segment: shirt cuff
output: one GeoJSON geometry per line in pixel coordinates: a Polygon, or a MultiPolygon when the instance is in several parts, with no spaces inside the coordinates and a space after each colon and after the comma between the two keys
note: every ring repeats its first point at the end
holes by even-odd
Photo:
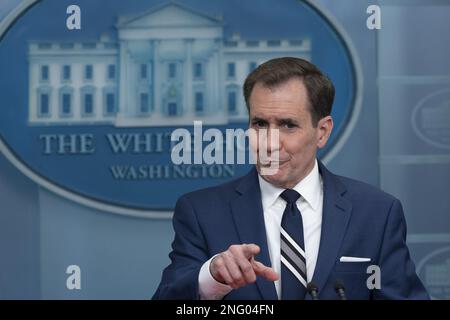
{"type": "Polygon", "coordinates": [[[231,286],[221,283],[214,279],[210,272],[210,267],[211,261],[218,255],[214,255],[214,256],[204,263],[200,269],[198,281],[199,281],[199,294],[201,300],[219,300],[221,299],[232,290],[231,286]]]}

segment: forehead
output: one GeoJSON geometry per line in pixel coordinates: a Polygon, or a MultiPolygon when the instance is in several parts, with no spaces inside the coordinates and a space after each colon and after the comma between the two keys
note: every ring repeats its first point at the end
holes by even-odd
{"type": "Polygon", "coordinates": [[[253,116],[267,116],[276,115],[281,118],[298,116],[305,113],[310,113],[307,106],[308,100],[306,87],[301,79],[295,78],[273,87],[268,87],[261,83],[256,83],[253,89],[249,100],[250,108],[250,114],[253,116]]]}

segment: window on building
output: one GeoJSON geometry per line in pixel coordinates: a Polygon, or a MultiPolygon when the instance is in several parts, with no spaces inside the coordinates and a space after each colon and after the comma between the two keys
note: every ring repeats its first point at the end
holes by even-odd
{"type": "Polygon", "coordinates": [[[115,79],[115,75],[116,71],[115,65],[108,65],[108,79],[115,79]]]}
{"type": "Polygon", "coordinates": [[[85,79],[90,80],[94,79],[93,78],[93,66],[91,65],[86,65],[85,68],[85,79]]]}
{"type": "Polygon", "coordinates": [[[63,93],[62,96],[62,115],[65,116],[70,115],[72,110],[71,109],[71,94],[69,93],[63,93]]]}
{"type": "Polygon", "coordinates": [[[195,111],[198,113],[202,113],[204,110],[204,96],[202,92],[196,92],[195,95],[195,111]]]}
{"type": "Polygon", "coordinates": [[[176,77],[176,63],[169,63],[168,68],[169,78],[173,78],[172,79],[176,77]]]}
{"type": "Polygon", "coordinates": [[[62,43],[61,45],[60,43],[60,48],[65,49],[73,49],[74,47],[74,43],[62,43]]]}
{"type": "Polygon", "coordinates": [[[303,44],[303,40],[297,40],[293,39],[295,40],[290,40],[289,43],[291,46],[302,46],[303,44]]]}
{"type": "Polygon", "coordinates": [[[107,49],[114,49],[118,48],[118,45],[115,43],[104,43],[104,48],[107,49]]]}
{"type": "Polygon", "coordinates": [[[41,93],[40,96],[39,112],[39,116],[46,116],[50,115],[50,108],[49,101],[50,103],[50,98],[48,93],[41,93]]]}
{"type": "Polygon", "coordinates": [[[281,41],[279,40],[269,40],[268,39],[267,44],[269,47],[274,47],[279,46],[281,45],[281,41]]]}
{"type": "Polygon", "coordinates": [[[71,69],[70,65],[64,65],[63,68],[63,80],[67,80],[66,81],[71,79],[71,69]]]}
{"type": "Polygon", "coordinates": [[[235,63],[228,63],[227,66],[227,77],[230,78],[234,78],[235,76],[236,71],[235,68],[235,63]]]}
{"type": "Polygon", "coordinates": [[[175,102],[169,102],[168,105],[168,115],[171,116],[176,116],[177,114],[177,103],[175,102]]]}
{"type": "Polygon", "coordinates": [[[48,65],[45,65],[41,66],[41,80],[44,81],[48,81],[49,79],[49,67],[48,65]]]}
{"type": "Polygon", "coordinates": [[[229,41],[224,41],[224,46],[227,47],[236,47],[238,46],[238,42],[236,41],[231,41],[227,40],[229,41]]]}
{"type": "Polygon", "coordinates": [[[228,94],[228,109],[229,113],[236,113],[237,109],[236,108],[236,91],[229,91],[228,94]]]}
{"type": "Polygon", "coordinates": [[[147,64],[141,64],[140,69],[140,78],[143,79],[147,79],[148,75],[148,68],[147,64]]]}
{"type": "Polygon", "coordinates": [[[82,46],[84,49],[95,49],[97,46],[97,44],[95,43],[83,43],[82,46]]]}
{"type": "Polygon", "coordinates": [[[140,112],[143,113],[148,113],[149,111],[149,97],[148,93],[141,93],[140,96],[140,112]]]}
{"type": "Polygon", "coordinates": [[[106,113],[107,115],[111,115],[116,113],[115,94],[110,92],[106,93],[106,113]]]}
{"type": "Polygon", "coordinates": [[[249,65],[249,72],[251,72],[257,68],[257,63],[255,62],[250,62],[249,65]]]}
{"type": "Polygon", "coordinates": [[[39,49],[50,49],[52,48],[52,44],[50,43],[39,43],[38,46],[39,49]]]}
{"type": "Polygon", "coordinates": [[[203,64],[201,63],[195,63],[194,66],[194,78],[199,79],[203,78],[203,64]]]}
{"type": "Polygon", "coordinates": [[[94,109],[94,95],[91,93],[87,93],[85,94],[84,95],[84,109],[83,111],[84,115],[93,115],[94,109]]]}
{"type": "Polygon", "coordinates": [[[246,45],[249,47],[258,47],[259,45],[259,41],[251,40],[250,41],[246,41],[246,45]]]}

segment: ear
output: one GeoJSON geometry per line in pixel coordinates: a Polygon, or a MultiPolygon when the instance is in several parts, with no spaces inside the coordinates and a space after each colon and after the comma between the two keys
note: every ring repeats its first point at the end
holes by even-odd
{"type": "Polygon", "coordinates": [[[317,147],[319,148],[323,148],[326,144],[331,134],[333,127],[333,120],[331,116],[327,116],[319,120],[317,127],[317,135],[318,133],[317,140],[317,147]]]}

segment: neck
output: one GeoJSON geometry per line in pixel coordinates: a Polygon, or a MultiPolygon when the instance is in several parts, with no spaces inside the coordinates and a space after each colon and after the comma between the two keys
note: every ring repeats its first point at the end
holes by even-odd
{"type": "Polygon", "coordinates": [[[303,172],[303,174],[298,179],[284,183],[277,184],[272,181],[267,180],[264,176],[261,175],[262,178],[269,183],[275,186],[276,187],[284,189],[292,189],[306,177],[311,173],[314,168],[316,162],[316,158],[314,158],[314,159],[306,168],[303,172]]]}

